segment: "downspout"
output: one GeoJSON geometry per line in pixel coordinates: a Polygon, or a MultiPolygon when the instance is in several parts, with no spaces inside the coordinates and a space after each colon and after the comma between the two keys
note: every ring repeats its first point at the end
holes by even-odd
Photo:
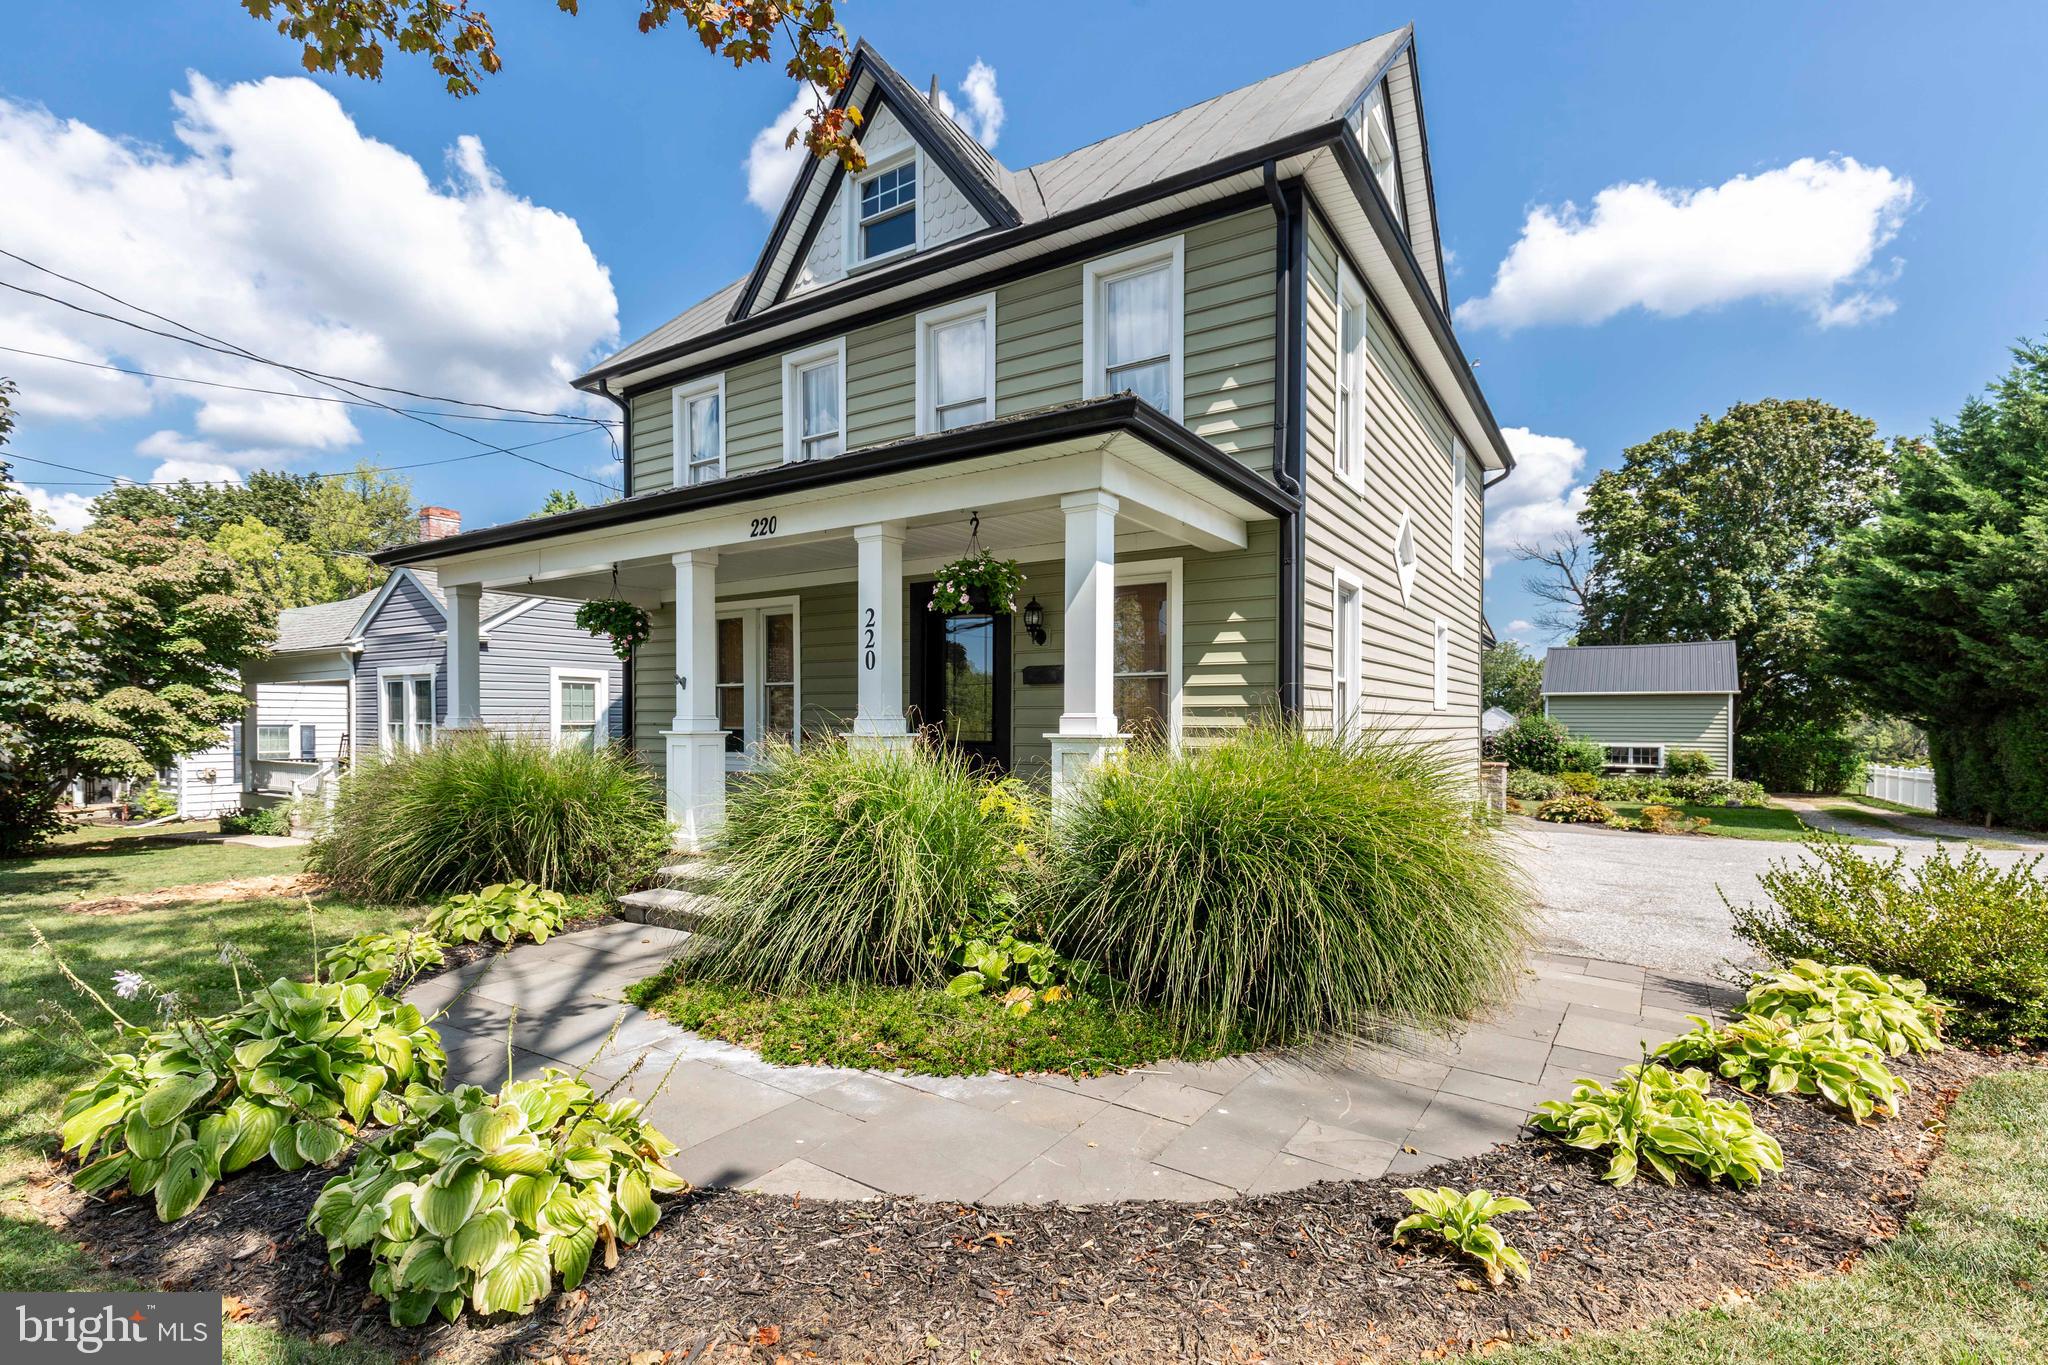
{"type": "MultiPolygon", "coordinates": [[[[630,402],[610,388],[607,379],[599,378],[595,385],[596,391],[619,408],[621,415],[621,435],[620,440],[623,496],[630,497],[632,493],[632,412],[630,402]]],[[[636,669],[636,647],[629,647],[628,657],[622,662],[620,696],[620,740],[630,752],[634,744],[634,684],[636,669]]]]}
{"type": "Polygon", "coordinates": [[[1278,702],[1283,719],[1297,724],[1302,717],[1305,657],[1305,574],[1306,219],[1299,180],[1282,185],[1276,160],[1268,159],[1263,166],[1263,184],[1276,218],[1275,251],[1276,363],[1279,390],[1275,409],[1273,475],[1275,484],[1294,499],[1294,506],[1279,519],[1278,592],[1278,702]]]}

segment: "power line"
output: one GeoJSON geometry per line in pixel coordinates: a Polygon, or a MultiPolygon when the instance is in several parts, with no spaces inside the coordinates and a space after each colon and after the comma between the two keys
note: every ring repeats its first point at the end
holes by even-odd
{"type": "MultiPolygon", "coordinates": [[[[0,345],[0,351],[104,371],[177,383],[268,396],[276,396],[322,403],[377,408],[381,405],[370,401],[206,380],[96,362],[18,347],[0,345]]],[[[428,410],[400,409],[407,412],[418,411],[422,415],[474,421],[557,425],[575,423],[608,428],[617,425],[617,420],[589,416],[573,417],[524,416],[507,414],[494,415],[428,410]]]]}

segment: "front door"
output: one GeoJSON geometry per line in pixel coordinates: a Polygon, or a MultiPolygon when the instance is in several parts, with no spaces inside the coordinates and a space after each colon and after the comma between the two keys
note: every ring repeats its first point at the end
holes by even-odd
{"type": "Polygon", "coordinates": [[[1007,770],[1010,760],[1011,616],[985,611],[985,601],[977,595],[974,612],[943,616],[929,609],[933,585],[925,583],[913,586],[913,675],[918,723],[934,729],[943,740],[981,764],[997,770],[1007,770]]]}

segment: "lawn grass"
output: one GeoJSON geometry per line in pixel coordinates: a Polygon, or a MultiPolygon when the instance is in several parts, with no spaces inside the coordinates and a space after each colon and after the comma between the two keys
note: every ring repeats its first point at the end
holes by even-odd
{"type": "MultiPolygon", "coordinates": [[[[0,861],[0,1012],[61,1038],[65,1026],[46,1027],[39,1017],[58,1005],[87,1025],[102,1044],[113,1037],[112,1025],[66,983],[51,956],[33,942],[32,925],[81,977],[105,993],[115,969],[132,969],[189,1000],[202,1012],[222,1011],[236,1004],[233,971],[217,957],[221,944],[233,942],[254,962],[263,978],[307,975],[313,968],[315,935],[322,946],[361,931],[419,918],[417,914],[319,896],[311,913],[300,900],[198,902],[121,915],[77,915],[66,910],[71,904],[159,888],[299,871],[305,854],[302,847],[264,848],[165,839],[163,831],[95,827],[61,835],[51,850],[38,857],[0,861]]],[[[15,1290],[111,1287],[117,1283],[18,1206],[20,1178],[54,1150],[55,1117],[65,1091],[92,1068],[88,1056],[53,1047],[21,1029],[0,1026],[0,1288],[15,1290]]]]}
{"type": "MultiPolygon", "coordinates": [[[[1765,841],[1800,842],[1816,834],[1814,828],[1802,822],[1792,810],[1781,806],[1740,807],[1700,804],[1675,807],[1689,816],[1703,817],[1709,822],[1694,831],[1704,836],[1765,841]]],[[[1639,817],[1645,804],[1669,804],[1665,803],[1610,803],[1610,808],[1620,814],[1639,817]]],[[[1874,841],[1852,838],[1852,842],[1869,843],[1874,841]]]]}
{"type": "MultiPolygon", "coordinates": [[[[1930,813],[1894,803],[1863,796],[1837,798],[1818,807],[1825,814],[1882,832],[1887,835],[1914,838],[1926,837],[1924,832],[1879,813],[1873,807],[1892,813],[1926,817],[1930,813]]],[[[1969,836],[1966,841],[1970,846],[1984,850],[2017,851],[2024,847],[2018,843],[1989,836],[1969,836]]]]}
{"type": "Polygon", "coordinates": [[[1684,1313],[1635,1331],[1577,1337],[1569,1342],[1489,1352],[1487,1362],[1521,1365],[1858,1365],[1875,1360],[1983,1364],[2041,1360],[2048,1339],[2048,1169],[2039,1152],[2040,1134],[2048,1129],[2048,1071],[2025,1069],[1982,1078],[1961,1094],[1948,1119],[1945,1149],[1933,1165],[1903,1232],[1845,1274],[1812,1279],[1768,1294],[1741,1308],[1684,1313]]]}
{"type": "Polygon", "coordinates": [[[626,996],[635,1003],[701,1035],[757,1049],[769,1062],[902,1070],[934,1076],[978,1075],[996,1071],[1094,1075],[1165,1059],[1207,1060],[1241,1049],[1181,1043],[1164,1017],[1153,1010],[1115,1007],[1084,995],[1036,1008],[1022,1017],[1011,1016],[989,997],[956,998],[930,988],[846,985],[776,992],[690,979],[675,968],[630,988],[626,996]]]}

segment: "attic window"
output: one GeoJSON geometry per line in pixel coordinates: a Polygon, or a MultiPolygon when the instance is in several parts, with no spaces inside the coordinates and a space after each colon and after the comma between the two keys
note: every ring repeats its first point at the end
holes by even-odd
{"type": "Polygon", "coordinates": [[[1347,121],[1362,150],[1369,169],[1394,214],[1396,224],[1406,231],[1405,211],[1402,206],[1397,161],[1388,112],[1384,83],[1377,83],[1356,101],[1347,115],[1347,121]]]}
{"type": "Polygon", "coordinates": [[[867,176],[857,182],[858,231],[858,255],[863,262],[913,248],[917,240],[916,198],[917,190],[917,161],[913,158],[867,176]]]}

